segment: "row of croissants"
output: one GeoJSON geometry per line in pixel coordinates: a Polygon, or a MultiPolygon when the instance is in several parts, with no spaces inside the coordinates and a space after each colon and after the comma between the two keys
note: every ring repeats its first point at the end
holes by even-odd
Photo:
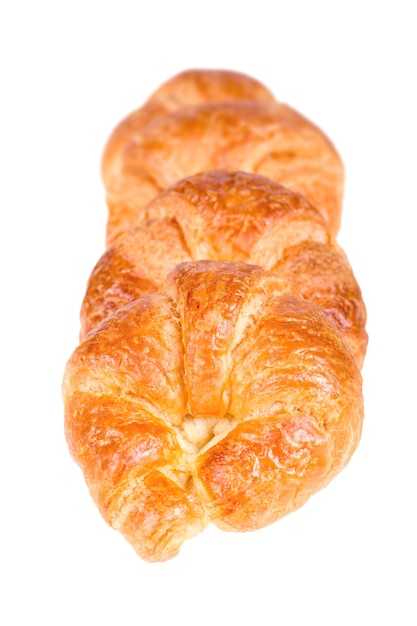
{"type": "Polygon", "coordinates": [[[175,76],[160,86],[148,100],[116,126],[107,142],[102,159],[102,175],[108,209],[105,251],[92,271],[82,304],[80,342],[67,362],[63,384],[66,436],[71,456],[81,468],[92,497],[106,522],[125,536],[141,558],[151,562],[168,560],[177,555],[183,543],[212,523],[227,531],[254,531],[272,523],[300,507],[345,467],[359,443],[363,421],[362,366],[367,345],[366,310],[347,256],[335,240],[340,226],[345,168],[335,147],[320,129],[289,106],[283,104],[258,80],[237,72],[218,70],[189,70],[175,76]]]}

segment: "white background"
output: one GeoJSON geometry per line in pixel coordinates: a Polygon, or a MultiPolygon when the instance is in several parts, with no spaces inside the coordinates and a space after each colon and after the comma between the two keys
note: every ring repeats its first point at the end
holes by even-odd
{"type": "Polygon", "coordinates": [[[416,243],[413,217],[416,211],[416,43],[412,1],[310,2],[271,1],[151,2],[45,2],[4,2],[0,11],[1,332],[2,373],[0,451],[1,485],[0,623],[10,625],[209,624],[355,625],[384,623],[405,626],[417,625],[416,466],[416,243]],[[88,275],[103,250],[106,209],[98,170],[102,148],[113,126],[172,74],[193,67],[231,68],[251,74],[271,88],[277,98],[294,106],[324,129],[336,145],[345,162],[347,175],[343,222],[339,240],[347,252],[367,303],[370,341],[364,374],[366,418],[361,445],[346,470],[302,509],[265,530],[246,535],[226,534],[211,528],[183,546],[180,556],[165,564],[142,563],[125,540],[103,522],[87,492],[80,471],[69,457],[64,438],[60,386],[64,364],[77,343],[79,309],[88,275]]]}

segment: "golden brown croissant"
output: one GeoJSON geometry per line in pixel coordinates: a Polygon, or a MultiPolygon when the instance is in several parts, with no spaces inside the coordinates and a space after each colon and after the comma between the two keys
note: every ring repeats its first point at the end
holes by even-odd
{"type": "Polygon", "coordinates": [[[361,367],[367,346],[366,313],[360,290],[345,254],[332,238],[319,211],[303,197],[264,177],[241,172],[212,171],[184,179],[156,197],[143,211],[144,222],[122,234],[100,259],[90,277],[81,312],[82,337],[115,310],[141,296],[161,289],[167,275],[171,269],[181,262],[205,259],[256,264],[290,281],[299,293],[322,309],[343,335],[361,367]]]}
{"type": "Polygon", "coordinates": [[[160,87],[144,106],[121,122],[112,134],[105,149],[102,162],[103,180],[106,188],[109,213],[106,242],[111,243],[142,215],[144,207],[160,192],[184,177],[214,169],[252,172],[266,176],[306,196],[322,213],[332,234],[336,234],[339,228],[344,178],[344,170],[340,157],[332,144],[320,129],[292,108],[275,100],[269,90],[253,79],[238,73],[206,70],[196,70],[178,75],[160,87]]]}
{"type": "Polygon", "coordinates": [[[146,126],[156,117],[184,107],[190,106],[213,101],[230,101],[249,100],[269,102],[275,102],[273,94],[257,80],[242,73],[226,70],[215,70],[211,69],[199,70],[185,70],[163,83],[147,100],[144,105],[130,114],[118,124],[111,134],[106,144],[102,157],[101,169],[103,182],[107,185],[112,178],[120,169],[122,153],[127,143],[139,135],[146,126]]]}
{"type": "Polygon", "coordinates": [[[124,534],[140,556],[152,562],[175,557],[183,542],[212,522],[227,530],[247,531],[261,528],[302,505],[313,494],[326,485],[346,464],[359,442],[363,413],[360,372],[342,335],[318,307],[301,296],[288,282],[255,265],[205,260],[176,265],[158,292],[147,295],[116,311],[90,332],[68,361],[64,381],[66,435],[72,455],[82,469],[92,495],[107,522],[124,534]]]}

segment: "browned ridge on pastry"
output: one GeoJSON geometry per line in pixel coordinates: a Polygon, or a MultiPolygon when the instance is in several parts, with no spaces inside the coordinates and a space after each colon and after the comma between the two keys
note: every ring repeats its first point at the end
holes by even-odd
{"type": "Polygon", "coordinates": [[[300,294],[321,308],[340,331],[350,346],[359,366],[362,365],[367,343],[367,335],[365,330],[366,314],[360,290],[345,254],[332,238],[319,211],[303,197],[264,177],[241,172],[212,171],[182,180],[155,198],[143,211],[143,223],[126,231],[104,254],[95,267],[89,281],[81,312],[82,337],[112,312],[137,298],[160,289],[169,271],[180,262],[205,259],[249,263],[259,265],[290,281],[300,294]]]}
{"type": "Polygon", "coordinates": [[[178,75],[161,87],[143,106],[120,123],[110,137],[104,152],[102,163],[103,180],[106,188],[109,212],[107,239],[109,245],[141,215],[144,208],[157,194],[184,177],[214,169],[252,172],[266,176],[306,196],[322,213],[331,232],[336,235],[340,225],[344,178],[344,168],[338,153],[326,135],[315,125],[288,105],[278,102],[266,88],[252,78],[233,72],[197,70],[178,75]]]}
{"type": "Polygon", "coordinates": [[[360,372],[341,334],[318,307],[301,297],[290,283],[252,264],[199,261],[180,264],[171,272],[160,291],[141,298],[115,312],[87,336],[69,359],[64,380],[66,433],[70,451],[82,469],[92,495],[106,521],[123,534],[142,558],[154,562],[174,557],[185,540],[202,530],[210,521],[227,530],[248,531],[261,528],[301,506],[313,494],[326,485],[347,463],[360,439],[363,414],[360,372]]]}

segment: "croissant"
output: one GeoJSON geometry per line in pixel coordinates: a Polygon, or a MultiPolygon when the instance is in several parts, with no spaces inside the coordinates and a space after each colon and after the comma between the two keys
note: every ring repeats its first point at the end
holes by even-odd
{"type": "Polygon", "coordinates": [[[247,100],[274,103],[275,99],[269,89],[254,78],[239,72],[227,70],[215,70],[211,69],[199,70],[195,69],[181,72],[160,85],[141,107],[131,113],[120,122],[115,128],[108,139],[102,156],[101,171],[103,182],[107,185],[113,176],[117,174],[120,169],[123,150],[127,143],[139,135],[148,124],[152,123],[155,117],[186,107],[214,101],[222,102],[247,100]]]}
{"type": "Polygon", "coordinates": [[[322,213],[331,233],[335,235],[340,225],[344,178],[344,168],[338,152],[325,134],[315,125],[289,106],[276,101],[268,89],[252,78],[238,73],[206,70],[194,70],[177,75],[159,88],[144,105],[121,122],[112,133],[105,148],[102,161],[102,172],[109,212],[107,228],[107,242],[110,246],[119,235],[142,216],[144,208],[156,195],[181,179],[198,173],[215,169],[230,171],[244,171],[263,175],[307,197],[322,213]]]}
{"type": "Polygon", "coordinates": [[[359,367],[363,364],[367,344],[366,313],[360,289],[345,254],[332,237],[320,212],[305,198],[262,176],[242,172],[232,173],[217,170],[190,177],[178,182],[157,196],[143,211],[143,222],[125,232],[110,246],[99,260],[90,277],[81,310],[81,333],[82,337],[114,311],[141,296],[160,290],[169,271],[179,263],[204,259],[256,264],[290,281],[300,294],[320,308],[346,339],[359,367]]]}
{"type": "Polygon", "coordinates": [[[66,434],[71,454],[82,469],[94,501],[109,524],[122,533],[144,560],[161,561],[175,557],[184,542],[212,522],[223,530],[250,531],[262,528],[301,506],[309,497],[327,484],[347,464],[361,437],[363,406],[360,371],[342,335],[319,307],[302,297],[290,282],[256,265],[208,260],[181,262],[170,273],[159,290],[139,298],[114,312],[95,327],[75,350],[67,364],[63,386],[66,434]]]}

